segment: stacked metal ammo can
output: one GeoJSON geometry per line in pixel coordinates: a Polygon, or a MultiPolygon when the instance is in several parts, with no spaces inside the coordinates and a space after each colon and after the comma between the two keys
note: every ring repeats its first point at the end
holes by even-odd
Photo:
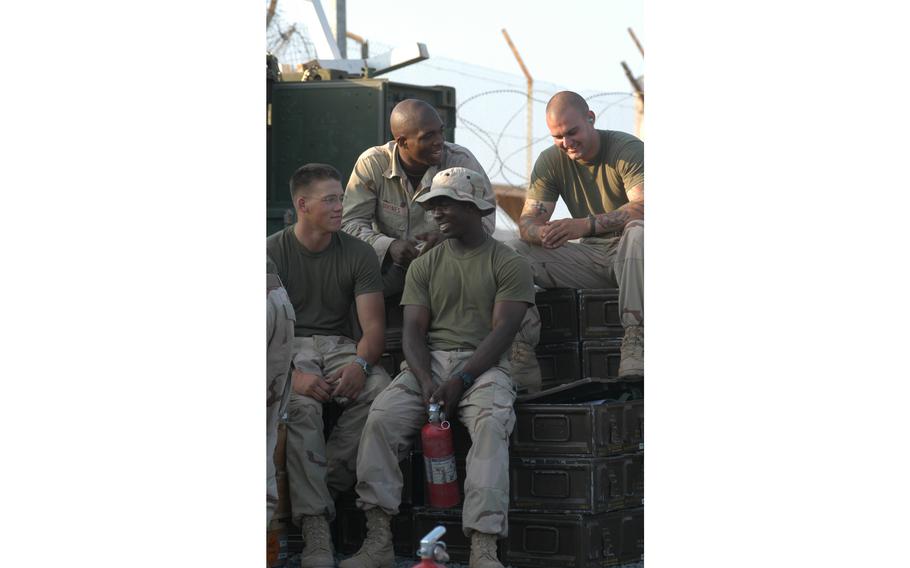
{"type": "Polygon", "coordinates": [[[623,329],[618,314],[618,289],[556,289],[539,292],[536,299],[542,325],[537,354],[542,376],[542,392],[520,396],[515,406],[516,422],[511,441],[509,536],[501,544],[502,562],[523,567],[592,567],[613,566],[643,561],[643,380],[625,381],[616,378],[623,329]]]}

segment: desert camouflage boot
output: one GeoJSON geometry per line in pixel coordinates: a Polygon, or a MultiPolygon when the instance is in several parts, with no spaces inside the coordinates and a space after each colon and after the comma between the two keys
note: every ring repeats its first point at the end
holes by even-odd
{"type": "Polygon", "coordinates": [[[497,535],[482,533],[474,530],[471,537],[471,551],[469,561],[469,568],[503,568],[497,557],[497,535]]]}
{"type": "Polygon", "coordinates": [[[328,521],[323,515],[305,515],[302,522],[303,526],[302,532],[306,545],[301,554],[300,568],[334,568],[334,556],[328,521]]]}
{"type": "Polygon", "coordinates": [[[362,546],[355,555],[341,562],[338,568],[394,568],[395,562],[390,525],[390,516],[377,506],[366,511],[366,522],[367,534],[362,546]]]}
{"type": "Polygon", "coordinates": [[[621,359],[618,374],[619,378],[630,378],[634,377],[643,378],[644,372],[643,353],[644,335],[643,326],[626,326],[624,335],[621,346],[621,359]]]}

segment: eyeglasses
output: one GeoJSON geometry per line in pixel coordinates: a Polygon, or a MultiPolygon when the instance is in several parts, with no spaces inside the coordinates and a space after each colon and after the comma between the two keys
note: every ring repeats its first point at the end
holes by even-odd
{"type": "Polygon", "coordinates": [[[325,204],[330,206],[334,206],[342,201],[342,197],[338,195],[328,195],[330,196],[323,197],[320,201],[325,204]]]}

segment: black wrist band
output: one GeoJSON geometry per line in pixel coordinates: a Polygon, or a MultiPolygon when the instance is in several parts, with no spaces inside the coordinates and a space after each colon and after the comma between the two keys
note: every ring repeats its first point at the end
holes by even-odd
{"type": "Polygon", "coordinates": [[[592,214],[588,216],[588,217],[590,225],[590,230],[588,235],[587,236],[592,238],[595,234],[595,216],[592,214]]]}

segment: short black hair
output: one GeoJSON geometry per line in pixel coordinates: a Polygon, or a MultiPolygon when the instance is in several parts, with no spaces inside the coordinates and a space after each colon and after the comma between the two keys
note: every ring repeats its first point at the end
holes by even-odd
{"type": "Polygon", "coordinates": [[[331,165],[319,163],[308,163],[297,169],[292,176],[289,182],[290,193],[292,201],[296,200],[296,195],[302,191],[306,191],[311,183],[322,180],[331,179],[341,182],[341,176],[339,171],[331,165]]]}

